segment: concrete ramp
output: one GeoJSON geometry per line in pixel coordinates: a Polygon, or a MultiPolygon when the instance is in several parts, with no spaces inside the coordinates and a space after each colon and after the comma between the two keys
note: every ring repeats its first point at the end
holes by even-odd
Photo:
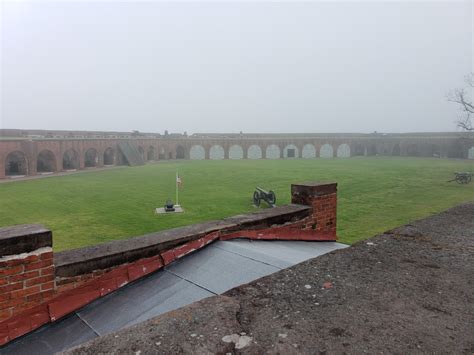
{"type": "Polygon", "coordinates": [[[123,141],[118,144],[119,149],[125,158],[128,165],[133,166],[137,166],[144,165],[145,163],[144,159],[135,145],[132,144],[128,141],[123,141]]]}

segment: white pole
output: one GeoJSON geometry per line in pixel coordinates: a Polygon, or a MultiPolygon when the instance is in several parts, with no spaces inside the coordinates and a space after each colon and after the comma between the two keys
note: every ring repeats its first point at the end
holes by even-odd
{"type": "Polygon", "coordinates": [[[178,171],[176,171],[175,188],[176,186],[176,205],[178,205],[179,207],[178,194],[178,171]]]}

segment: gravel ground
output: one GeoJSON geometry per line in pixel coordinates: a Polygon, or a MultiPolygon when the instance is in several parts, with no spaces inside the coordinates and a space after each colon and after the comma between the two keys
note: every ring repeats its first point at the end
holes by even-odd
{"type": "Polygon", "coordinates": [[[393,230],[358,243],[349,248],[335,251],[234,289],[221,296],[212,297],[113,334],[99,338],[69,351],[73,354],[117,353],[122,354],[173,353],[278,353],[282,354],[305,353],[474,353],[474,203],[459,206],[442,213],[393,230]]]}

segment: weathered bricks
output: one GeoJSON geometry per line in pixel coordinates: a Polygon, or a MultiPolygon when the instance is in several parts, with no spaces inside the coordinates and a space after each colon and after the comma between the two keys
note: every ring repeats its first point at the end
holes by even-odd
{"type": "Polygon", "coordinates": [[[202,226],[193,230],[196,234],[176,235],[177,244],[170,234],[158,239],[158,247],[150,253],[150,247],[155,248],[148,236],[139,243],[145,243],[148,249],[136,244],[139,238],[135,238],[134,244],[140,252],[122,254],[119,247],[115,253],[109,256],[109,262],[104,264],[96,263],[97,269],[91,268],[81,269],[83,273],[59,273],[55,275],[54,257],[51,247],[51,233],[40,226],[22,226],[0,230],[0,245],[4,245],[6,250],[17,252],[17,254],[0,254],[0,345],[29,332],[46,323],[56,320],[113,291],[158,270],[166,265],[219,239],[230,239],[240,237],[256,239],[305,240],[311,241],[336,240],[336,216],[337,200],[335,183],[321,184],[304,184],[292,185],[292,202],[312,207],[291,205],[271,213],[264,211],[255,214],[232,217],[225,220],[220,224],[202,226]],[[12,234],[12,238],[16,243],[8,239],[8,234],[12,234]],[[120,263],[111,263],[115,257],[120,263]],[[116,257],[123,254],[127,257],[116,257]]]}
{"type": "Polygon", "coordinates": [[[337,217],[337,183],[333,182],[323,183],[319,183],[307,182],[309,183],[292,184],[291,189],[292,199],[292,203],[307,205],[311,206],[313,210],[312,219],[312,225],[315,230],[322,233],[336,237],[337,217]]]}

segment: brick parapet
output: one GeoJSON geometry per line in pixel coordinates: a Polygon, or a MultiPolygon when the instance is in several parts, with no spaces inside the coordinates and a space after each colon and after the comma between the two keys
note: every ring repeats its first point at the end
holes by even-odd
{"type": "MultiPolygon", "coordinates": [[[[87,248],[61,253],[61,257],[53,263],[53,253],[51,247],[41,247],[33,251],[0,257],[0,308],[0,337],[0,346],[45,324],[56,320],[115,290],[158,270],[172,262],[219,239],[224,240],[239,238],[278,240],[336,241],[336,190],[334,186],[305,187],[301,185],[292,185],[293,199],[304,204],[283,206],[254,213],[230,217],[221,221],[205,223],[130,239],[127,243],[119,241],[93,247],[94,252],[87,248]]],[[[0,229],[3,244],[8,245],[7,234],[24,242],[24,246],[30,249],[36,244],[41,246],[50,236],[50,232],[39,226],[19,226],[8,230],[0,229]],[[33,242],[21,235],[21,230],[28,234],[33,242]],[[38,233],[44,236],[38,238],[38,233]]]]}

